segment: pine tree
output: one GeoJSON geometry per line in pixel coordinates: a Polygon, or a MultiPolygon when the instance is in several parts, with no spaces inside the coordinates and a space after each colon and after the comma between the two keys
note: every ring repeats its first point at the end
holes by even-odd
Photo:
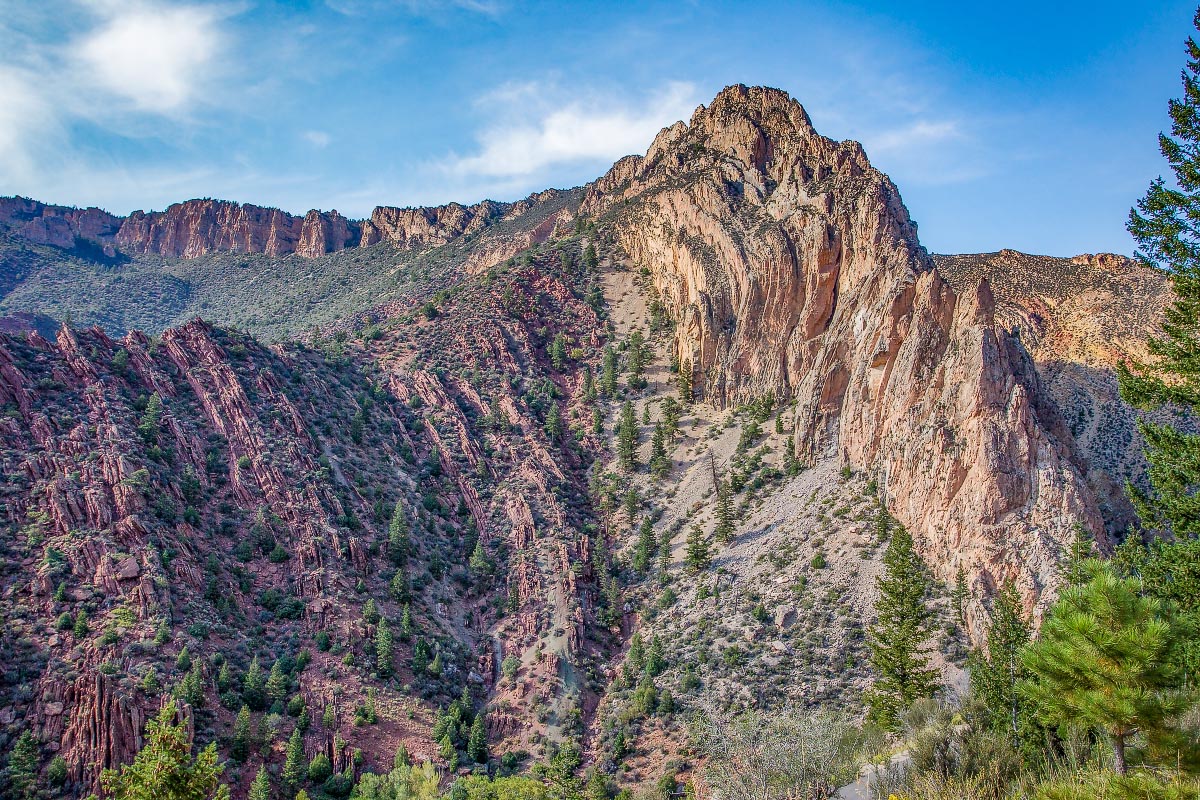
{"type": "Polygon", "coordinates": [[[965,572],[963,568],[959,566],[956,573],[955,584],[951,596],[951,603],[955,613],[955,617],[959,625],[966,626],[966,603],[969,598],[969,594],[965,572]]]}
{"type": "Polygon", "coordinates": [[[147,444],[153,444],[158,439],[160,421],[163,411],[163,405],[162,400],[158,392],[154,392],[150,397],[138,427],[139,434],[147,444]]]}
{"type": "Polygon", "coordinates": [[[693,375],[693,367],[691,361],[686,359],[681,362],[677,378],[677,385],[680,401],[686,405],[691,403],[694,398],[693,375]]]}
{"type": "Polygon", "coordinates": [[[493,564],[489,557],[482,538],[477,538],[472,554],[469,560],[469,566],[473,574],[479,577],[485,577],[490,575],[493,569],[493,564]]]}
{"type": "Polygon", "coordinates": [[[266,704],[266,684],[258,658],[255,655],[243,679],[243,698],[246,704],[253,710],[262,710],[266,704]]]}
{"type": "Polygon", "coordinates": [[[178,709],[173,701],[168,701],[156,717],[147,724],[146,743],[132,763],[121,767],[119,771],[107,769],[101,773],[100,782],[104,792],[115,800],[157,800],[164,797],[173,800],[230,800],[229,786],[219,783],[225,767],[220,762],[215,743],[211,743],[193,758],[187,726],[183,723],[175,723],[178,709]]]}
{"type": "Polygon", "coordinates": [[[913,548],[911,536],[903,526],[893,523],[889,544],[883,559],[885,571],[877,580],[879,596],[876,606],[878,621],[869,628],[870,659],[877,679],[867,696],[871,719],[891,729],[896,729],[899,715],[917,699],[931,696],[937,686],[938,670],[929,667],[925,643],[930,634],[931,614],[924,599],[931,586],[925,566],[913,548]]]}
{"type": "Polygon", "coordinates": [[[1086,582],[1089,578],[1089,565],[1095,554],[1094,549],[1094,539],[1093,534],[1077,522],[1074,528],[1075,536],[1069,549],[1063,567],[1063,574],[1069,584],[1075,585],[1086,582]]]}
{"type": "Polygon", "coordinates": [[[635,548],[632,563],[633,568],[640,573],[646,573],[658,549],[658,543],[656,539],[653,524],[649,517],[644,517],[640,526],[638,543],[635,548]]]}
{"type": "Polygon", "coordinates": [[[714,533],[717,540],[724,544],[728,544],[733,538],[735,531],[735,524],[732,506],[731,493],[731,487],[724,481],[717,483],[717,502],[715,512],[716,523],[714,533]]]}
{"type": "Polygon", "coordinates": [[[982,699],[986,707],[991,729],[1006,734],[1017,747],[1024,740],[1030,740],[1038,731],[1032,708],[1018,690],[1019,684],[1029,676],[1021,658],[1022,651],[1030,642],[1030,627],[1024,616],[1021,601],[1013,583],[1009,581],[1004,584],[994,601],[986,647],[973,653],[970,660],[970,681],[975,694],[982,699]]]}
{"type": "Polygon", "coordinates": [[[484,764],[488,761],[487,738],[484,713],[480,712],[475,717],[470,729],[467,751],[473,761],[479,764],[484,764]]]}
{"type": "Polygon", "coordinates": [[[273,703],[282,702],[287,696],[290,685],[290,681],[287,675],[283,670],[281,661],[277,659],[273,665],[266,683],[266,690],[269,700],[273,703]]]}
{"type": "Polygon", "coordinates": [[[589,242],[584,251],[583,260],[586,267],[590,270],[594,270],[597,266],[599,261],[596,249],[593,243],[589,242]]]}
{"type": "MultiPolygon", "coordinates": [[[[1200,414],[1200,222],[1196,210],[1200,203],[1200,46],[1190,37],[1186,45],[1188,60],[1183,76],[1184,98],[1169,103],[1173,135],[1160,134],[1158,146],[1174,172],[1178,189],[1167,186],[1161,177],[1155,180],[1130,215],[1128,229],[1140,245],[1140,257],[1169,271],[1176,302],[1166,310],[1162,338],[1152,338],[1147,344],[1153,363],[1119,364],[1118,376],[1122,398],[1140,409],[1153,410],[1166,406],[1183,407],[1200,414]]],[[[1150,492],[1128,486],[1143,527],[1181,540],[1200,537],[1200,436],[1169,425],[1139,419],[1138,426],[1145,440],[1150,492]]],[[[1200,13],[1195,22],[1200,28],[1200,13]]]]}
{"type": "Polygon", "coordinates": [[[795,446],[794,435],[789,436],[784,446],[784,453],[783,468],[785,473],[789,476],[793,476],[799,474],[800,470],[800,463],[795,454],[795,446]]]}
{"type": "Polygon", "coordinates": [[[389,584],[389,593],[396,602],[406,603],[411,600],[411,590],[409,581],[406,572],[402,569],[398,569],[393,576],[389,584]]]}
{"type": "Polygon", "coordinates": [[[389,542],[388,553],[394,565],[399,569],[404,569],[410,552],[410,531],[402,501],[397,501],[389,525],[389,542]]]}
{"type": "Polygon", "coordinates": [[[373,598],[368,598],[364,604],[362,615],[363,620],[369,625],[374,625],[380,620],[381,616],[377,604],[373,598]]]}
{"type": "Polygon", "coordinates": [[[393,654],[394,650],[393,643],[393,637],[386,619],[381,619],[376,631],[375,643],[377,667],[379,673],[384,676],[390,675],[392,671],[393,654]]]}
{"type": "Polygon", "coordinates": [[[307,770],[305,765],[303,739],[300,727],[295,727],[290,737],[286,749],[286,756],[282,776],[285,784],[294,790],[304,778],[307,770]]]}
{"type": "Polygon", "coordinates": [[[561,418],[557,403],[552,400],[546,414],[543,427],[547,437],[552,441],[556,441],[561,438],[563,431],[563,427],[561,418]]]}
{"type": "Polygon", "coordinates": [[[563,333],[559,332],[555,336],[550,347],[550,357],[553,368],[558,371],[562,371],[566,364],[567,356],[567,341],[566,337],[563,333]]]}
{"type": "Polygon", "coordinates": [[[402,611],[401,622],[401,639],[406,640],[414,633],[414,626],[412,618],[411,609],[409,604],[405,604],[402,611]]]}
{"type": "Polygon", "coordinates": [[[660,480],[668,476],[671,469],[671,461],[667,453],[665,442],[665,433],[661,422],[655,422],[651,443],[651,452],[649,464],[650,471],[653,477],[660,480]]]}
{"type": "Polygon", "coordinates": [[[249,707],[244,702],[236,717],[233,732],[233,736],[230,748],[230,756],[238,761],[244,761],[249,753],[251,741],[251,732],[250,727],[251,723],[249,707]]]}
{"type": "Polygon", "coordinates": [[[630,528],[632,529],[636,521],[641,504],[641,498],[635,487],[631,486],[622,497],[622,506],[625,513],[630,528]]]}
{"type": "Polygon", "coordinates": [[[672,537],[670,531],[666,531],[659,541],[658,567],[664,580],[666,578],[672,562],[672,537]]]}
{"type": "Polygon", "coordinates": [[[603,352],[602,369],[600,381],[600,396],[607,398],[614,396],[616,392],[618,375],[617,353],[610,345],[605,347],[603,352]]]}
{"type": "Polygon", "coordinates": [[[251,785],[247,798],[249,800],[271,800],[271,790],[270,781],[264,765],[260,767],[251,785]]]}
{"type": "Polygon", "coordinates": [[[1088,582],[1065,588],[1042,627],[1039,639],[1023,651],[1022,662],[1034,677],[1020,685],[1020,691],[1037,705],[1040,716],[1052,724],[1070,723],[1102,732],[1110,739],[1117,773],[1127,773],[1126,745],[1135,733],[1168,750],[1174,750],[1172,761],[1180,757],[1180,717],[1195,704],[1195,692],[1178,690],[1184,682],[1178,653],[1189,637],[1195,635],[1195,624],[1155,598],[1142,596],[1136,579],[1120,579],[1108,564],[1091,562],[1088,582]]]}
{"type": "Polygon", "coordinates": [[[8,778],[13,797],[19,800],[32,800],[36,795],[38,770],[40,759],[40,746],[30,731],[26,730],[18,737],[9,754],[8,763],[8,778]]]}
{"type": "Polygon", "coordinates": [[[686,542],[685,557],[685,563],[692,572],[699,572],[708,568],[712,560],[710,547],[708,541],[699,525],[694,525],[689,531],[686,542]]]}
{"type": "Polygon", "coordinates": [[[175,666],[178,671],[185,672],[191,669],[192,661],[186,644],[181,650],[177,657],[175,666]]]}
{"type": "Polygon", "coordinates": [[[638,466],[636,449],[638,437],[638,429],[631,401],[626,401],[622,408],[618,424],[617,433],[618,440],[617,445],[618,460],[622,469],[628,472],[634,472],[638,466]]]}

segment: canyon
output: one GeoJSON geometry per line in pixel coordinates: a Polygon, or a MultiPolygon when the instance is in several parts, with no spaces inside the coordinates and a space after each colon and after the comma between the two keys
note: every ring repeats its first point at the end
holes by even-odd
{"type": "MultiPolygon", "coordinates": [[[[100,769],[129,761],[170,686],[193,680],[183,710],[198,740],[228,749],[247,674],[277,666],[276,696],[255,710],[263,760],[282,761],[281,719],[306,718],[305,754],[327,753],[336,772],[386,769],[401,742],[414,757],[440,760],[442,714],[462,695],[484,710],[492,753],[543,757],[567,739],[629,786],[652,780],[686,749],[685,713],[706,706],[751,707],[779,697],[855,710],[870,679],[862,668],[881,556],[873,521],[883,508],[912,533],[917,549],[946,593],[962,574],[969,595],[961,625],[940,596],[939,667],[955,682],[967,647],[982,640],[994,592],[1010,580],[1038,618],[1061,586],[1060,564],[1081,530],[1107,551],[1132,520],[1123,485],[1145,479],[1135,413],[1120,401],[1113,370],[1122,359],[1143,356],[1171,293],[1162,273],[1118,255],[928,254],[896,188],[856,142],[821,137],[800,104],[775,88],[732,86],[587,186],[517,201],[424,209],[379,207],[363,221],[315,210],[304,215],[210,199],[125,216],[0,198],[0,430],[5,522],[0,598],[6,619],[0,725],[27,720],[82,793],[96,789],[100,769]],[[682,563],[689,528],[713,533],[715,482],[738,476],[736,530],[706,575],[690,576],[682,563]],[[669,423],[667,475],[617,468],[616,431],[626,401],[638,421],[638,461],[650,461],[654,426],[669,423]],[[670,691],[675,712],[638,714],[636,673],[646,647],[658,648],[657,691],[670,691]],[[651,570],[634,568],[640,530],[648,523],[662,550],[651,570]],[[394,664],[376,659],[381,626],[397,633],[394,664]],[[603,385],[612,364],[623,380],[603,385]]],[[[253,774],[235,768],[235,796],[244,796],[253,774]]]]}

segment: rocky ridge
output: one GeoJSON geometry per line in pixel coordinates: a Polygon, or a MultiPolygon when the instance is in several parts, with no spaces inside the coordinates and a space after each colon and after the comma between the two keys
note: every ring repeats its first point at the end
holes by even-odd
{"type": "Polygon", "coordinates": [[[197,199],[171,205],[162,212],[136,211],[123,218],[97,208],[82,209],[50,205],[20,197],[0,198],[0,225],[27,242],[65,249],[93,246],[111,258],[119,253],[191,260],[213,252],[264,254],[275,259],[293,254],[309,259],[355,247],[368,247],[385,240],[400,249],[429,248],[478,231],[497,220],[519,216],[542,200],[552,199],[556,193],[549,190],[517,203],[482,202],[468,207],[455,203],[433,208],[377,207],[366,220],[351,220],[334,211],[311,210],[305,216],[294,216],[278,209],[221,200],[197,199]]]}

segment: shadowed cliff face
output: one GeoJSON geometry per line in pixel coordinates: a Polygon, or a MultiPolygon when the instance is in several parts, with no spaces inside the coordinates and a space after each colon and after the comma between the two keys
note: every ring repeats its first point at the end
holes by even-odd
{"type": "Polygon", "coordinates": [[[704,397],[718,404],[741,403],[765,394],[796,401],[797,448],[811,461],[834,456],[875,477],[897,517],[916,532],[926,558],[947,582],[962,566],[980,598],[1005,579],[1014,578],[1032,605],[1057,583],[1057,562],[1077,523],[1104,535],[1096,500],[1082,475],[1067,431],[1023,348],[996,323],[993,295],[985,281],[961,286],[961,296],[945,282],[920,244],[894,184],[871,166],[857,142],[835,142],[816,134],[802,108],[781,91],[737,86],[726,90],[690,120],[662,131],[644,158],[628,157],[592,186],[582,207],[608,225],[633,262],[649,269],[657,290],[679,319],[674,346],[704,397]]]}

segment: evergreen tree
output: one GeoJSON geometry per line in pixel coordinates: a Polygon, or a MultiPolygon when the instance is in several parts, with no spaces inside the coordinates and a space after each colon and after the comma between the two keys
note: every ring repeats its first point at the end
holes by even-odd
{"type": "Polygon", "coordinates": [[[264,765],[260,767],[251,785],[251,787],[247,796],[248,800],[271,800],[271,790],[270,781],[264,765]]]}
{"type": "Polygon", "coordinates": [[[626,401],[622,408],[617,429],[617,452],[620,465],[627,472],[635,471],[638,465],[636,452],[638,436],[638,428],[631,401],[626,401]]]}
{"type": "Polygon", "coordinates": [[[925,643],[930,634],[931,614],[925,601],[930,585],[925,566],[913,548],[911,536],[903,526],[893,523],[889,544],[883,559],[885,571],[877,580],[879,596],[876,606],[878,621],[869,628],[870,660],[876,675],[875,683],[867,695],[870,718],[890,729],[896,729],[900,713],[918,699],[931,696],[937,686],[937,670],[929,667],[925,643]]]}
{"type": "Polygon", "coordinates": [[[600,381],[600,396],[609,398],[615,395],[617,386],[618,372],[617,354],[610,345],[605,347],[603,352],[602,369],[600,381]]]}
{"type": "Polygon", "coordinates": [[[728,544],[733,538],[735,530],[735,524],[732,506],[731,493],[731,488],[726,482],[720,481],[717,485],[717,502],[715,512],[716,523],[714,533],[717,540],[724,544],[728,544]]]}
{"type": "Polygon", "coordinates": [[[593,407],[593,433],[599,436],[604,434],[604,412],[599,406],[593,407]]]}
{"type": "Polygon", "coordinates": [[[266,704],[266,681],[256,655],[252,661],[243,679],[243,698],[246,704],[253,710],[262,710],[266,704]]]}
{"type": "Polygon", "coordinates": [[[414,626],[411,613],[411,609],[409,604],[405,604],[402,611],[401,622],[401,639],[406,640],[411,636],[414,631],[414,626]]]}
{"type": "Polygon", "coordinates": [[[480,712],[475,717],[470,729],[467,751],[473,761],[479,764],[484,764],[488,761],[487,738],[484,713],[480,712]]]}
{"type": "Polygon", "coordinates": [[[411,600],[411,587],[406,572],[402,569],[398,569],[393,576],[389,584],[389,593],[396,602],[406,603],[411,600]]]}
{"type": "MultiPolygon", "coordinates": [[[[1200,46],[1190,37],[1186,45],[1188,60],[1183,76],[1184,97],[1169,102],[1173,136],[1160,134],[1159,145],[1174,174],[1178,188],[1168,187],[1160,176],[1130,213],[1128,229],[1140,245],[1140,257],[1169,271],[1176,302],[1166,310],[1162,338],[1153,338],[1147,343],[1153,362],[1118,365],[1118,375],[1122,398],[1139,408],[1149,410],[1168,406],[1200,413],[1200,215],[1196,212],[1200,205],[1200,46]]],[[[1139,420],[1138,425],[1146,443],[1150,492],[1128,486],[1142,525],[1148,530],[1182,540],[1200,537],[1200,436],[1171,425],[1139,420]]]]}
{"type": "Polygon", "coordinates": [[[658,565],[662,579],[666,578],[672,562],[672,537],[670,531],[666,531],[659,541],[659,546],[658,565]]]}
{"type": "Polygon", "coordinates": [[[301,729],[297,726],[293,731],[287,744],[285,762],[282,775],[284,782],[289,788],[294,789],[302,782],[307,772],[305,763],[303,740],[301,729]]]}
{"type": "Polygon", "coordinates": [[[656,539],[653,524],[649,517],[644,517],[639,530],[639,538],[633,555],[632,566],[638,573],[645,573],[648,569],[658,550],[658,543],[656,539]]]}
{"type": "Polygon", "coordinates": [[[661,423],[656,421],[651,442],[651,452],[649,464],[650,471],[653,477],[660,480],[668,476],[671,469],[671,461],[667,453],[665,442],[665,433],[661,423]]]}
{"type": "Polygon", "coordinates": [[[1195,625],[1168,605],[1141,594],[1136,579],[1120,579],[1108,564],[1091,562],[1088,582],[1065,588],[1042,627],[1039,639],[1023,651],[1023,664],[1034,677],[1020,684],[1022,693],[1036,703],[1040,715],[1051,724],[1077,724],[1106,734],[1111,743],[1117,773],[1127,773],[1126,744],[1137,733],[1153,746],[1169,752],[1168,764],[1182,758],[1181,748],[1196,746],[1181,739],[1180,717],[1195,704],[1195,692],[1180,690],[1183,680],[1178,651],[1195,631],[1195,625]]]}
{"type": "Polygon", "coordinates": [[[251,742],[251,732],[250,727],[251,723],[249,707],[244,702],[236,717],[233,732],[233,736],[230,748],[230,756],[237,761],[244,761],[249,753],[251,742]]]}
{"type": "Polygon", "coordinates": [[[472,554],[469,560],[469,566],[472,572],[478,577],[485,577],[491,574],[493,567],[482,538],[477,538],[472,554]]]}
{"type": "Polygon", "coordinates": [[[789,436],[784,446],[784,451],[783,470],[789,476],[793,476],[799,474],[800,470],[800,463],[795,454],[795,444],[794,435],[789,436]]]}
{"type": "Polygon", "coordinates": [[[150,397],[138,427],[139,434],[147,444],[152,444],[157,441],[160,422],[163,411],[162,399],[158,393],[154,392],[150,397]]]}
{"type": "Polygon", "coordinates": [[[309,763],[307,773],[309,780],[317,784],[323,784],[332,774],[332,764],[328,756],[323,752],[318,752],[313,757],[309,763]]]}
{"type": "Polygon", "coordinates": [[[685,563],[692,572],[699,572],[708,568],[712,560],[710,546],[699,525],[694,525],[689,531],[686,542],[685,557],[685,563]]]}
{"type": "Polygon", "coordinates": [[[563,427],[558,405],[555,401],[551,400],[545,418],[543,427],[547,437],[552,441],[556,441],[561,438],[563,431],[563,427]]]}
{"type": "Polygon", "coordinates": [[[181,650],[177,657],[175,666],[177,670],[184,672],[188,671],[192,665],[192,661],[186,644],[181,650]]]}
{"type": "Polygon", "coordinates": [[[410,531],[402,501],[397,501],[389,525],[389,540],[388,553],[394,565],[401,570],[405,568],[410,552],[410,531]]]}
{"type": "Polygon", "coordinates": [[[969,598],[969,594],[965,572],[963,568],[959,566],[956,573],[955,583],[951,597],[951,603],[954,610],[956,619],[959,625],[966,626],[966,603],[969,598]]]}
{"type": "Polygon", "coordinates": [[[694,398],[693,375],[693,367],[691,361],[686,359],[681,362],[677,378],[677,387],[680,399],[685,404],[690,404],[694,398]]]}
{"type": "Polygon", "coordinates": [[[273,703],[282,702],[287,696],[290,686],[290,681],[287,675],[283,670],[281,661],[277,659],[273,665],[266,683],[266,690],[269,700],[273,703]]]}
{"type": "Polygon", "coordinates": [[[1068,552],[1063,569],[1064,576],[1069,584],[1076,585],[1089,581],[1089,565],[1094,556],[1094,539],[1093,534],[1077,522],[1074,528],[1075,536],[1068,552]]]}
{"type": "Polygon", "coordinates": [[[631,486],[625,493],[622,498],[622,505],[625,512],[629,526],[632,529],[636,521],[641,504],[641,498],[635,487],[631,486]]]}
{"type": "Polygon", "coordinates": [[[362,615],[363,620],[369,625],[374,625],[380,620],[381,616],[377,604],[373,598],[368,598],[364,604],[362,615]]]}
{"type": "Polygon", "coordinates": [[[376,631],[375,643],[377,666],[378,671],[381,675],[386,676],[391,675],[394,649],[393,644],[393,637],[386,619],[381,619],[376,631]]]}
{"type": "Polygon", "coordinates": [[[594,270],[597,266],[599,261],[596,249],[593,243],[589,242],[584,251],[583,260],[585,265],[589,271],[594,270]]]}
{"type": "Polygon", "coordinates": [[[168,701],[156,717],[147,724],[146,743],[132,763],[121,767],[119,771],[107,769],[101,773],[100,782],[106,794],[118,800],[229,800],[229,787],[219,782],[225,767],[220,763],[215,743],[211,743],[193,758],[187,726],[183,723],[176,723],[177,708],[174,701],[168,701]]]}
{"type": "Polygon", "coordinates": [[[562,371],[566,364],[567,358],[567,340],[565,334],[559,332],[555,336],[550,347],[550,358],[553,368],[558,371],[562,371]]]}
{"type": "Polygon", "coordinates": [[[986,707],[990,729],[1007,734],[1015,746],[1032,739],[1038,731],[1032,708],[1018,690],[1019,684],[1029,676],[1020,656],[1030,640],[1030,627],[1024,616],[1021,601],[1013,583],[1009,581],[1004,584],[994,601],[986,647],[973,653],[970,660],[970,681],[976,695],[982,699],[986,707]]]}
{"type": "Polygon", "coordinates": [[[32,800],[36,795],[38,770],[40,759],[40,746],[30,731],[26,730],[18,737],[9,754],[7,767],[8,779],[14,798],[21,800],[32,800]]]}

